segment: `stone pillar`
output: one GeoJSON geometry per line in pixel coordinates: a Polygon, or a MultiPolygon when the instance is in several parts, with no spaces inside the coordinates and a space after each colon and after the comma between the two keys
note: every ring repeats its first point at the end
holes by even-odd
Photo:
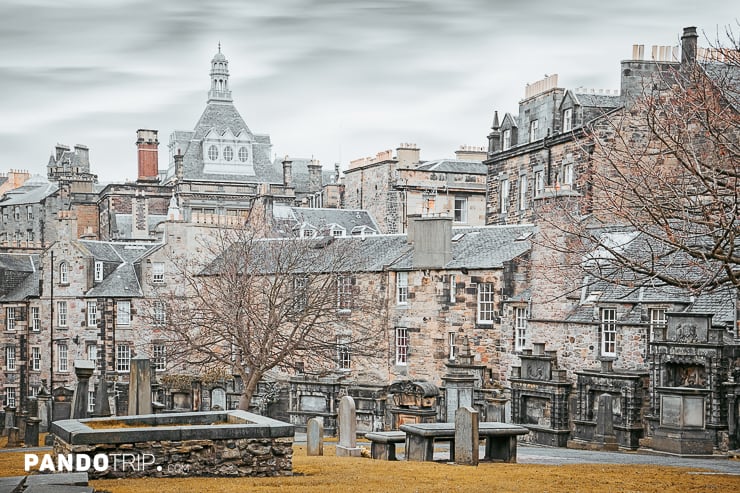
{"type": "Polygon", "coordinates": [[[19,428],[19,437],[25,437],[26,421],[29,416],[28,412],[24,410],[21,410],[16,413],[16,427],[19,428]]]}
{"type": "Polygon", "coordinates": [[[5,410],[4,422],[4,426],[2,436],[8,436],[9,432],[9,429],[15,426],[15,415],[16,407],[7,406],[3,409],[5,410]]]}
{"type": "Polygon", "coordinates": [[[339,437],[339,442],[336,447],[336,455],[346,457],[359,457],[361,454],[361,449],[356,446],[356,407],[353,398],[349,396],[343,396],[339,405],[338,421],[339,437]]]}
{"type": "Polygon", "coordinates": [[[462,465],[473,465],[477,466],[479,461],[479,415],[478,411],[471,407],[461,407],[455,411],[455,432],[454,455],[454,463],[462,465]]]}
{"type": "Polygon", "coordinates": [[[93,412],[93,417],[108,417],[112,415],[110,408],[109,398],[107,389],[108,383],[104,374],[99,377],[95,391],[95,404],[93,412]]]}
{"type": "Polygon", "coordinates": [[[143,356],[131,358],[131,364],[129,386],[128,415],[133,415],[152,414],[151,391],[151,364],[149,359],[143,356]]]}
{"type": "Polygon", "coordinates": [[[323,456],[323,441],[324,433],[322,420],[319,418],[310,418],[307,423],[307,456],[323,456]]]}
{"type": "Polygon", "coordinates": [[[12,427],[8,429],[8,439],[7,443],[6,448],[16,448],[20,447],[20,443],[19,430],[17,427],[12,427]]]}
{"type": "Polygon", "coordinates": [[[25,447],[39,447],[39,426],[41,419],[34,417],[29,417],[27,419],[24,437],[25,447]]]}
{"type": "Polygon", "coordinates": [[[74,360],[74,366],[75,372],[78,382],[74,392],[71,419],[83,419],[88,417],[88,400],[89,380],[95,369],[95,362],[91,360],[74,360]]]}
{"type": "Polygon", "coordinates": [[[604,393],[598,396],[598,401],[597,420],[594,438],[595,442],[602,445],[603,450],[615,451],[619,449],[613,426],[613,412],[612,395],[604,393]]]}

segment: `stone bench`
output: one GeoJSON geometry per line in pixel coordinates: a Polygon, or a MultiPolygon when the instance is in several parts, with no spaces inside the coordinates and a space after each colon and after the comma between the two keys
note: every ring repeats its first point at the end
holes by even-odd
{"type": "Polygon", "coordinates": [[[371,441],[371,456],[373,459],[386,460],[397,460],[396,455],[396,443],[404,443],[406,439],[406,433],[402,431],[388,431],[386,432],[376,432],[366,433],[365,437],[371,441]]]}
{"type": "MultiPolygon", "coordinates": [[[[454,461],[455,423],[419,423],[401,425],[400,429],[406,433],[406,459],[414,461],[433,461],[434,441],[450,441],[450,461],[454,461]]],[[[517,436],[527,434],[528,430],[522,426],[496,422],[480,422],[479,427],[479,437],[485,439],[485,452],[484,459],[508,462],[516,462],[517,448],[517,436]]]]}

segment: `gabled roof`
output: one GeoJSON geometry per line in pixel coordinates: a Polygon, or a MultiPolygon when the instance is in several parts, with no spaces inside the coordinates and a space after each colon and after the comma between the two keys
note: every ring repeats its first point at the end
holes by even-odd
{"type": "Polygon", "coordinates": [[[290,207],[292,218],[295,222],[294,229],[304,224],[308,224],[321,233],[332,225],[338,225],[350,234],[353,229],[364,226],[378,233],[380,229],[376,221],[367,210],[336,209],[326,208],[306,208],[290,207]]]}
{"type": "Polygon", "coordinates": [[[513,116],[512,115],[511,113],[507,112],[504,117],[501,123],[501,128],[502,130],[509,127],[514,127],[514,128],[518,127],[517,119],[513,116]]]}
{"type": "Polygon", "coordinates": [[[141,285],[140,272],[135,266],[140,261],[162,247],[162,243],[109,242],[86,240],[80,240],[76,242],[96,261],[115,264],[117,268],[106,276],[84,295],[88,297],[142,297],[143,293],[141,285]]]}
{"type": "Polygon", "coordinates": [[[450,159],[443,159],[439,160],[425,162],[414,169],[442,172],[455,173],[478,174],[484,175],[487,174],[487,166],[478,161],[450,159]]]}
{"type": "Polygon", "coordinates": [[[0,253],[0,302],[13,302],[22,301],[29,298],[39,296],[39,255],[7,253],[0,253]]]}
{"type": "Polygon", "coordinates": [[[23,184],[22,186],[7,192],[0,198],[0,207],[15,205],[35,204],[40,202],[58,190],[58,185],[47,180],[41,177],[34,177],[23,184]]]}

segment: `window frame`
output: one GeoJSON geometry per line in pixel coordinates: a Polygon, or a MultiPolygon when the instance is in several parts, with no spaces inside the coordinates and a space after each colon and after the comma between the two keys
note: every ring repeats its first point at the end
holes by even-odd
{"type": "Polygon", "coordinates": [[[16,307],[6,307],[5,322],[5,331],[15,331],[16,321],[17,323],[16,312],[16,307]]]}
{"type": "Polygon", "coordinates": [[[495,309],[495,290],[494,283],[490,282],[482,282],[477,284],[476,323],[480,325],[491,325],[494,323],[495,309]],[[491,318],[484,318],[487,316],[491,318]]]}
{"type": "Polygon", "coordinates": [[[57,368],[58,372],[64,373],[69,372],[68,349],[68,344],[64,341],[57,343],[57,368]]]}
{"type": "Polygon", "coordinates": [[[454,274],[450,274],[449,283],[449,291],[450,289],[449,302],[451,303],[455,303],[456,301],[456,275],[454,274]]]}
{"type": "Polygon", "coordinates": [[[600,355],[606,357],[617,357],[617,308],[605,307],[600,309],[600,355]]]}
{"type": "Polygon", "coordinates": [[[648,309],[649,321],[649,342],[653,342],[655,339],[655,330],[661,328],[665,328],[667,325],[667,309],[663,307],[652,307],[648,309]],[[658,317],[654,315],[662,315],[658,317]]]}
{"type": "Polygon", "coordinates": [[[448,359],[451,361],[455,361],[457,354],[457,350],[456,339],[457,333],[453,331],[449,331],[447,340],[448,344],[448,359]]]}
{"type": "Polygon", "coordinates": [[[408,272],[404,271],[397,271],[396,274],[396,305],[408,305],[409,286],[408,283],[408,272]]]}
{"type": "Polygon", "coordinates": [[[116,300],[116,326],[121,326],[125,327],[131,325],[131,300],[116,300]],[[128,309],[123,309],[121,308],[127,305],[128,309]]]}
{"type": "Polygon", "coordinates": [[[353,280],[352,276],[339,275],[337,278],[337,310],[351,310],[353,306],[353,280]]]}
{"type": "Polygon", "coordinates": [[[38,346],[32,346],[31,348],[30,363],[31,371],[40,371],[41,367],[41,348],[38,346]]]}
{"type": "Polygon", "coordinates": [[[468,223],[468,196],[454,196],[453,213],[453,220],[455,223],[466,224],[468,223]],[[460,203],[460,207],[458,207],[458,202],[460,203]]]}
{"type": "Polygon", "coordinates": [[[86,319],[88,327],[96,327],[98,322],[97,311],[97,300],[93,301],[87,301],[86,306],[86,319]]]}
{"type": "Polygon", "coordinates": [[[164,262],[152,262],[152,282],[156,284],[163,284],[165,281],[164,276],[165,278],[165,269],[164,262]]]}
{"type": "Polygon", "coordinates": [[[94,266],[94,280],[95,282],[99,282],[103,280],[104,276],[104,263],[101,261],[95,261],[94,266]]]}
{"type": "Polygon", "coordinates": [[[545,192],[544,170],[541,169],[534,172],[535,190],[535,197],[542,197],[545,192]]]}
{"type": "Polygon", "coordinates": [[[563,132],[567,132],[573,130],[573,108],[567,108],[563,110],[562,120],[562,124],[563,132]]]}
{"type": "Polygon", "coordinates": [[[6,371],[17,371],[17,353],[15,345],[9,345],[5,347],[5,363],[6,371]]]}
{"type": "Polygon", "coordinates": [[[59,284],[65,285],[69,285],[69,265],[67,261],[62,261],[59,265],[59,284]]]}
{"type": "Polygon", "coordinates": [[[527,208],[527,202],[528,180],[527,176],[528,175],[524,174],[520,176],[519,183],[519,211],[525,211],[527,208]]]}
{"type": "Polygon", "coordinates": [[[399,366],[408,366],[409,346],[409,335],[408,328],[404,327],[396,327],[394,333],[395,345],[394,343],[395,351],[395,364],[399,366]]]}
{"type": "Polygon", "coordinates": [[[539,126],[539,121],[540,120],[537,119],[530,121],[529,128],[529,132],[530,142],[534,142],[534,141],[538,140],[539,126]]]}
{"type": "Polygon", "coordinates": [[[99,366],[99,355],[98,348],[97,344],[86,344],[86,356],[87,360],[95,362],[95,367],[98,368],[99,366]]]}
{"type": "Polygon", "coordinates": [[[500,213],[504,214],[508,212],[508,207],[510,191],[510,183],[508,178],[502,178],[499,183],[499,205],[500,213]]]}
{"type": "Polygon", "coordinates": [[[521,352],[524,348],[526,344],[526,340],[528,311],[526,307],[514,307],[514,350],[517,352],[521,352]]]}
{"type": "Polygon", "coordinates": [[[167,316],[167,309],[166,303],[160,300],[155,300],[153,304],[153,313],[152,317],[155,326],[163,326],[166,324],[167,316]]]}
{"type": "Polygon", "coordinates": [[[7,387],[5,388],[6,396],[6,405],[9,407],[15,407],[17,403],[16,402],[17,397],[16,392],[16,388],[14,387],[7,387]]]}
{"type": "Polygon", "coordinates": [[[34,332],[40,332],[41,326],[40,307],[36,306],[30,306],[31,324],[31,330],[34,332]]]}
{"type": "Polygon", "coordinates": [[[155,371],[165,371],[167,366],[166,353],[166,345],[160,342],[152,343],[152,360],[155,371]]]}
{"type": "Polygon", "coordinates": [[[130,372],[131,350],[131,345],[128,343],[120,343],[116,345],[116,373],[126,373],[130,372]]]}
{"type": "Polygon", "coordinates": [[[68,312],[67,308],[68,308],[66,300],[57,300],[57,323],[58,327],[67,327],[68,321],[68,312]]]}
{"type": "Polygon", "coordinates": [[[511,135],[512,133],[511,129],[506,129],[503,131],[502,138],[502,150],[507,150],[512,147],[511,146],[511,135]]]}
{"type": "Polygon", "coordinates": [[[343,370],[351,370],[351,352],[349,346],[351,341],[348,336],[340,335],[336,337],[337,353],[337,365],[338,369],[343,370]]]}

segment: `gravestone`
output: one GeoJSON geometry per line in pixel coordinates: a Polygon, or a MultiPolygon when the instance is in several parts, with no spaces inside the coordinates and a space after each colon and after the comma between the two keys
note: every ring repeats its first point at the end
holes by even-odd
{"type": "Polygon", "coordinates": [[[613,408],[612,395],[605,393],[598,396],[598,402],[597,419],[596,430],[594,436],[594,441],[602,446],[603,450],[615,451],[618,450],[618,444],[613,425],[613,408]]]}
{"type": "Polygon", "coordinates": [[[26,425],[24,437],[24,442],[26,447],[39,447],[39,427],[40,419],[35,417],[29,417],[26,421],[26,425]]]}
{"type": "Polygon", "coordinates": [[[8,439],[7,443],[6,448],[16,448],[20,447],[20,442],[19,429],[16,427],[12,427],[8,429],[8,439]]]}
{"type": "Polygon", "coordinates": [[[479,415],[478,411],[471,407],[461,407],[455,411],[455,434],[454,457],[454,463],[462,465],[473,465],[477,466],[479,462],[479,415]]]}
{"type": "Polygon", "coordinates": [[[107,388],[108,383],[104,373],[98,379],[95,391],[95,401],[93,413],[93,417],[108,417],[112,415],[110,408],[109,396],[107,388]]]}
{"type": "Polygon", "coordinates": [[[323,439],[324,433],[322,420],[318,418],[312,418],[307,421],[307,456],[323,456],[323,439]]]}
{"type": "Polygon", "coordinates": [[[128,415],[135,415],[152,414],[151,393],[151,367],[150,360],[144,356],[138,356],[131,359],[129,387],[128,415]]]}
{"type": "Polygon", "coordinates": [[[78,382],[74,392],[71,419],[83,419],[88,417],[88,402],[89,380],[95,369],[95,362],[91,360],[74,360],[74,369],[78,382]]]}
{"type": "Polygon", "coordinates": [[[2,436],[8,436],[10,428],[15,427],[15,414],[16,408],[11,406],[6,406],[4,409],[5,412],[4,417],[4,427],[2,432],[2,436]]]}
{"type": "Polygon", "coordinates": [[[345,396],[340,400],[338,417],[339,425],[339,442],[336,448],[336,455],[344,457],[361,457],[361,449],[356,446],[356,406],[353,398],[349,396],[345,396]]]}
{"type": "Polygon", "coordinates": [[[24,410],[21,410],[16,413],[16,427],[19,428],[19,437],[24,437],[25,435],[26,424],[26,420],[29,416],[28,412],[24,410]]]}

